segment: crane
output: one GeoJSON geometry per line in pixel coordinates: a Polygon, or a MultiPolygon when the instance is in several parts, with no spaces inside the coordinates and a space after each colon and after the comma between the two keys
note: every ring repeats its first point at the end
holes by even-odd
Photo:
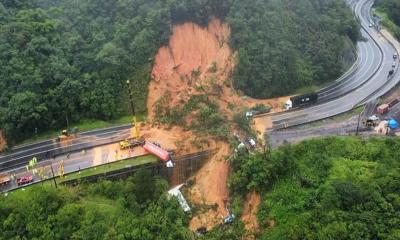
{"type": "Polygon", "coordinates": [[[134,128],[132,128],[132,130],[131,135],[132,135],[134,139],[139,140],[140,138],[140,131],[138,126],[136,113],[133,102],[133,97],[131,85],[129,80],[126,81],[126,82],[128,85],[129,92],[130,104],[133,117],[133,124],[134,128]]]}

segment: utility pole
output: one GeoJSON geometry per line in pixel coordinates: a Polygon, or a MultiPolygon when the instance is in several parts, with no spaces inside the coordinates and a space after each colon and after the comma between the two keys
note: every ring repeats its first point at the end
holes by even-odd
{"type": "Polygon", "coordinates": [[[359,129],[359,125],[360,121],[361,113],[359,113],[357,127],[356,132],[356,136],[358,136],[359,129]]]}
{"type": "Polygon", "coordinates": [[[54,171],[52,165],[53,164],[50,164],[52,175],[55,186],[57,189],[57,184],[55,178],[54,171]]]}
{"type": "Polygon", "coordinates": [[[134,138],[139,139],[140,136],[139,131],[137,124],[136,112],[135,109],[133,101],[133,94],[130,82],[128,79],[126,82],[128,86],[130,102],[130,104],[133,116],[133,121],[135,132],[133,135],[134,138]]]}
{"type": "Polygon", "coordinates": [[[69,128],[69,123],[68,114],[66,114],[66,119],[67,127],[67,131],[69,128]]]}

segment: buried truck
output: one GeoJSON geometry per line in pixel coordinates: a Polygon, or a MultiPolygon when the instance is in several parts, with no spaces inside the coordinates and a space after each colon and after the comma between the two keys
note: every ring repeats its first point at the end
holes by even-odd
{"type": "Polygon", "coordinates": [[[296,108],[312,104],[315,104],[318,100],[318,94],[316,93],[307,93],[309,94],[305,94],[291,97],[285,104],[285,109],[288,110],[294,108],[296,108]]]}

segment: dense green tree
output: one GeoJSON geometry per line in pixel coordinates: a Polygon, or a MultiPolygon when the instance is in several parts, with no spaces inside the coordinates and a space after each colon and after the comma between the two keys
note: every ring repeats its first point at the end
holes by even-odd
{"type": "Polygon", "coordinates": [[[167,184],[164,180],[152,177],[148,172],[142,172],[132,178],[124,181],[103,181],[93,184],[84,184],[73,187],[50,188],[49,186],[35,186],[23,191],[12,192],[6,197],[0,196],[0,239],[44,239],[48,240],[65,239],[97,239],[101,240],[118,239],[180,239],[185,240],[191,238],[191,234],[187,229],[188,220],[176,199],[170,199],[166,196],[167,184]],[[125,203],[129,201],[129,206],[125,203]]]}
{"type": "Polygon", "coordinates": [[[267,154],[245,155],[237,156],[233,163],[233,172],[230,182],[230,188],[234,198],[243,198],[249,191],[257,190],[263,198],[258,215],[259,221],[262,224],[272,219],[276,222],[276,226],[267,230],[262,234],[261,239],[396,239],[399,233],[400,213],[400,192],[399,186],[400,174],[398,170],[400,166],[398,148],[400,143],[400,139],[394,138],[374,138],[367,140],[356,138],[343,138],[333,137],[328,138],[309,140],[290,147],[284,146],[267,154]]]}

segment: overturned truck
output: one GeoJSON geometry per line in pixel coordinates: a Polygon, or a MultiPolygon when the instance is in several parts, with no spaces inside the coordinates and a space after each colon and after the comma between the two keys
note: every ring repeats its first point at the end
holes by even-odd
{"type": "Polygon", "coordinates": [[[160,159],[165,162],[167,167],[174,167],[174,163],[170,153],[155,144],[150,142],[146,142],[143,147],[146,151],[154,155],[160,159]]]}

